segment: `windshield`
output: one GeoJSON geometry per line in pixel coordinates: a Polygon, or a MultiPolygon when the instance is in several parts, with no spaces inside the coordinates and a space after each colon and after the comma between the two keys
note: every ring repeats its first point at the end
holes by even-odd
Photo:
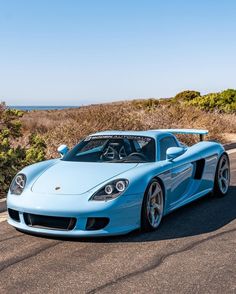
{"type": "Polygon", "coordinates": [[[153,138],[140,136],[116,136],[118,135],[110,136],[90,136],[83,140],[64,156],[62,160],[66,161],[89,162],[118,162],[116,163],[125,162],[151,162],[155,161],[155,142],[153,138]]]}

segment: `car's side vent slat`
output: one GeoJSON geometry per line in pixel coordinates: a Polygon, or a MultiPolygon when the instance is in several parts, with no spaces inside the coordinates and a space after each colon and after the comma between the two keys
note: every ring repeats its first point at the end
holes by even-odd
{"type": "Polygon", "coordinates": [[[196,163],[196,168],[195,170],[194,179],[200,180],[202,177],[204,169],[205,163],[205,159],[199,159],[201,160],[197,160],[196,163]]]}

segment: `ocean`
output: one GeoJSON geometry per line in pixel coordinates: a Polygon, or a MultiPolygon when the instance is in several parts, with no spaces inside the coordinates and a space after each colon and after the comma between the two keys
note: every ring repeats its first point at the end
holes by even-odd
{"type": "Polygon", "coordinates": [[[7,106],[11,109],[15,109],[25,111],[42,110],[59,110],[71,108],[79,108],[79,106],[17,106],[11,105],[13,106],[7,106]]]}

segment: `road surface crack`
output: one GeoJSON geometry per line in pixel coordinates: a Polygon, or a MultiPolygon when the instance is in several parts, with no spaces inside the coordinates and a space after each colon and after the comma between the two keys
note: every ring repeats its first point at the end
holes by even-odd
{"type": "Polygon", "coordinates": [[[88,294],[92,294],[119,283],[136,276],[147,272],[151,270],[153,270],[157,268],[164,263],[166,259],[174,255],[176,255],[190,250],[198,246],[203,243],[221,236],[236,231],[236,229],[232,229],[227,231],[226,231],[213,235],[201,240],[192,243],[178,250],[173,251],[164,255],[160,257],[154,262],[152,262],[148,265],[136,271],[131,272],[125,275],[106,283],[87,292],[88,294]]]}
{"type": "Polygon", "coordinates": [[[0,243],[6,241],[17,238],[24,236],[22,235],[16,235],[0,240],[0,243]]]}
{"type": "Polygon", "coordinates": [[[15,259],[16,258],[11,259],[6,263],[2,265],[0,263],[0,272],[1,272],[12,266],[17,264],[23,261],[31,258],[36,256],[41,253],[47,250],[56,246],[62,242],[63,241],[60,241],[55,243],[47,245],[43,247],[38,250],[31,253],[15,259]]]}

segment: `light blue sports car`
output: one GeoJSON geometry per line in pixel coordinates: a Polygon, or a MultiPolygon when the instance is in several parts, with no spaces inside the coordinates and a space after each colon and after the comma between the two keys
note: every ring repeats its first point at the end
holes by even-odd
{"type": "Polygon", "coordinates": [[[225,196],[229,188],[230,176],[229,158],[221,144],[215,142],[203,141],[203,136],[208,132],[204,130],[174,129],[165,130],[133,131],[107,131],[89,135],[70,151],[65,144],[58,148],[62,158],[45,161],[26,167],[16,175],[11,184],[7,199],[7,204],[9,216],[8,223],[20,230],[38,234],[61,236],[99,236],[124,234],[139,228],[145,231],[157,229],[164,215],[211,192],[215,195],[220,197],[225,196]],[[200,142],[190,147],[185,146],[176,139],[175,133],[200,135],[200,142]]]}

